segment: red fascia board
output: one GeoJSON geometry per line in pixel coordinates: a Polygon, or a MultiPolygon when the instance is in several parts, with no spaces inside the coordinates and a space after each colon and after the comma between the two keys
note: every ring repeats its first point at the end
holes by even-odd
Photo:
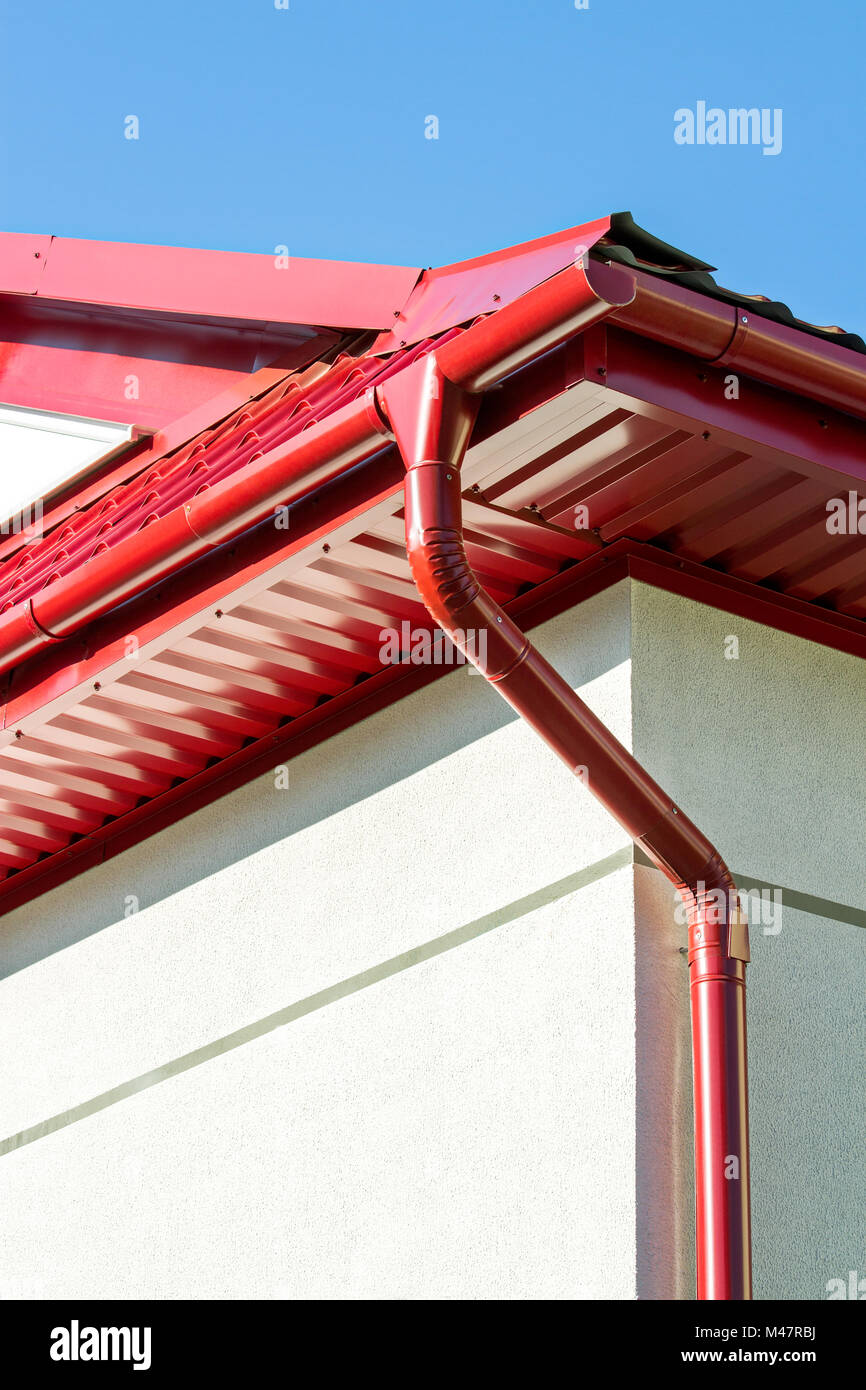
{"type": "Polygon", "coordinates": [[[866,661],[866,625],[863,621],[763,587],[662,551],[652,545],[624,539],[613,544],[603,553],[612,561],[627,554],[629,577],[744,619],[866,661]]]}
{"type": "Polygon", "coordinates": [[[610,218],[602,218],[555,234],[517,245],[480,257],[426,271],[411,295],[401,315],[390,325],[391,331],[378,338],[371,351],[383,353],[433,337],[450,328],[499,309],[584,256],[610,228],[610,218]]]}
{"type": "Polygon", "coordinates": [[[381,329],[391,326],[418,279],[420,268],[331,261],[278,256],[83,240],[0,233],[0,293],[35,295],[60,302],[85,303],[197,317],[315,325],[332,328],[381,329]]]}
{"type": "Polygon", "coordinates": [[[208,400],[250,379],[246,373],[196,364],[80,351],[38,344],[0,343],[0,397],[3,403],[39,411],[58,412],[124,424],[133,422],[149,430],[160,430],[208,400]],[[124,393],[131,376],[139,382],[139,396],[130,400],[124,393]]]}
{"type": "Polygon", "coordinates": [[[30,295],[37,293],[45,263],[45,258],[53,240],[52,236],[8,233],[0,233],[0,292],[30,295]]]}

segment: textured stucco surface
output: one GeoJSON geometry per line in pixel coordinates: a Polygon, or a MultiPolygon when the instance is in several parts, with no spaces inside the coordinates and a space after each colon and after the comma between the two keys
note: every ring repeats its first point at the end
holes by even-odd
{"type": "Polygon", "coordinates": [[[753,963],[749,984],[749,1030],[752,1142],[754,1253],[756,1297],[825,1299],[828,1280],[847,1277],[850,1270],[866,1271],[866,1104],[863,1083],[864,998],[866,994],[866,930],[783,908],[783,925],[778,937],[753,931],[753,963]]]}
{"type": "MultiPolygon", "coordinates": [[[[285,791],[265,776],[121,856],[0,920],[0,1141],[109,1092],[105,1107],[0,1157],[0,1294],[9,1297],[691,1297],[693,1290],[691,1099],[685,939],[668,886],[654,870],[629,864],[626,836],[478,677],[462,669],[291,762],[285,791]],[[297,1003],[292,1021],[221,1053],[222,1038],[297,1003]],[[159,1081],[159,1069],[200,1048],[188,1070],[159,1081]],[[111,1100],[111,1091],[149,1073],[138,1093],[111,1100]],[[417,950],[466,927],[429,959],[417,950]],[[574,892],[555,887],[585,869],[587,881],[574,892]]],[[[865,665],[639,584],[623,583],[537,630],[540,648],[718,844],[733,867],[774,883],[863,908],[865,665]],[[740,660],[724,660],[724,638],[740,635],[740,660]]],[[[826,1280],[866,1266],[862,1233],[860,1055],[866,931],[787,909],[777,936],[753,930],[750,1019],[757,1297],[823,1297],[826,1280]]]]}
{"type": "MultiPolygon", "coordinates": [[[[507,904],[604,857],[628,842],[624,834],[478,676],[463,669],[290,763],[288,789],[278,790],[270,773],[116,859],[0,920],[0,953],[10,974],[0,986],[0,1050],[23,1060],[5,1076],[0,1103],[0,1134],[8,1134],[383,960],[507,904]],[[137,896],[141,911],[123,917],[128,896],[137,896]]],[[[606,722],[628,739],[628,593],[621,587],[545,627],[544,647],[606,722]]]]}
{"type": "Polygon", "coordinates": [[[537,1298],[633,1296],[634,1074],[630,871],[395,977],[4,1158],[3,1213],[6,1295],[22,1280],[48,1297],[537,1298]],[[595,928],[610,915],[608,940],[603,951],[595,928]]]}
{"type": "Polygon", "coordinates": [[[863,910],[866,901],[866,663],[636,582],[632,587],[632,691],[634,752],[715,843],[746,889],[754,877],[781,887],[781,917],[751,926],[752,964],[747,972],[755,1298],[825,1298],[827,1281],[866,1269],[866,1106],[862,1078],[866,988],[866,929],[785,906],[785,887],[863,910]],[[725,659],[725,649],[731,635],[739,638],[739,658],[725,659]],[[676,709],[675,737],[666,716],[676,709]]]}
{"type": "MultiPolygon", "coordinates": [[[[40,1286],[45,1296],[264,1296],[270,1291],[312,1296],[635,1296],[634,1148],[634,974],[632,870],[623,871],[413,968],[2,1157],[6,1292],[40,1286]]],[[[474,673],[462,670],[291,763],[287,791],[266,777],[0,922],[6,978],[0,985],[0,1046],[10,1059],[2,1091],[2,1135],[11,1135],[283,1007],[509,904],[625,848],[626,837],[474,673]],[[124,918],[128,895],[138,895],[141,910],[124,918]]],[[[625,740],[629,738],[628,593],[621,585],[541,631],[543,648],[625,740]]]]}
{"type": "Polygon", "coordinates": [[[866,661],[635,582],[632,586],[632,631],[634,752],[682,804],[733,865],[775,883],[862,908],[866,907],[866,661]],[[728,637],[738,638],[739,657],[725,659],[728,637]]]}
{"type": "Polygon", "coordinates": [[[653,868],[633,866],[635,914],[635,1050],[636,1066],[635,1117],[635,1203],[637,1296],[643,1299],[694,1298],[693,1162],[691,1072],[687,959],[679,950],[686,940],[686,928],[676,922],[671,891],[667,880],[653,868]]]}

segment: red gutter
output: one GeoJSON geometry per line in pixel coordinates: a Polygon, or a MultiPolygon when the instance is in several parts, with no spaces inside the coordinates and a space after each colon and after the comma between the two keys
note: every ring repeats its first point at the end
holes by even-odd
{"type": "Polygon", "coordinates": [[[430,614],[497,690],[569,766],[680,891],[688,909],[695,1118],[697,1285],[699,1300],[742,1300],[751,1298],[751,1260],[745,1000],[745,965],[749,958],[747,923],[739,908],[733,878],[716,850],[547,662],[500,606],[486,593],[468,565],[463,544],[460,469],[479,404],[479,392],[564,339],[629,302],[634,292],[629,276],[596,265],[590,270],[566,270],[382,385],[377,391],[406,464],[405,503],[407,549],[415,582],[430,614]]]}
{"type": "MultiPolygon", "coordinates": [[[[611,276],[634,291],[627,304],[610,306],[601,314],[635,332],[676,346],[715,363],[728,364],[787,389],[866,416],[866,368],[862,355],[752,316],[750,325],[736,324],[738,310],[637,272],[623,272],[592,261],[588,272],[564,270],[495,312],[452,340],[438,355],[449,379],[476,394],[523,363],[588,327],[572,287],[576,282],[592,295],[587,275],[599,283],[611,276]]],[[[227,480],[153,523],[121,546],[92,559],[82,570],[58,579],[31,599],[0,614],[0,674],[52,642],[72,634],[92,618],[142,591],[167,573],[235,535],[278,504],[285,504],[381,449],[386,430],[369,395],[330,416],[281,447],[253,461],[227,480]]],[[[390,399],[407,372],[394,376],[390,399]]]]}
{"type": "Polygon", "coordinates": [[[644,273],[632,271],[636,291],[631,303],[612,314],[612,321],[631,331],[693,355],[717,367],[723,367],[860,417],[866,417],[866,361],[863,354],[774,322],[742,308],[720,302],[644,273]]]}

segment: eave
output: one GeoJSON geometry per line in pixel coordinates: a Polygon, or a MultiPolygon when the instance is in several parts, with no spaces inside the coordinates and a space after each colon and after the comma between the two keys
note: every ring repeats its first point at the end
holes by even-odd
{"type": "MultiPolygon", "coordinates": [[[[371,459],[293,505],[288,533],[265,521],[17,669],[8,684],[3,712],[0,910],[4,911],[92,865],[443,673],[448,667],[384,667],[375,655],[383,627],[430,627],[412,586],[402,542],[402,465],[387,445],[371,459]]],[[[854,655],[866,656],[866,548],[862,536],[832,537],[826,527],[826,501],[866,481],[866,426],[851,413],[743,374],[737,400],[726,397],[727,364],[712,365],[671,342],[686,290],[654,281],[658,343],[617,321],[587,331],[511,377],[484,401],[464,471],[471,561],[506,608],[527,628],[628,575],[854,655]],[[574,524],[579,507],[589,508],[589,534],[574,524]]],[[[456,330],[447,326],[436,337],[394,348],[380,339],[374,352],[323,371],[301,395],[306,408],[298,427],[399,370],[456,330]]],[[[174,456],[195,463],[211,446],[282,418],[278,403],[292,378],[279,376],[215,430],[192,436],[174,456]]],[[[804,338],[825,364],[825,385],[854,389],[866,370],[862,355],[783,325],[772,333],[804,338]]],[[[434,295],[417,321],[445,323],[434,295]]],[[[562,260],[563,238],[542,254],[562,260]]]]}

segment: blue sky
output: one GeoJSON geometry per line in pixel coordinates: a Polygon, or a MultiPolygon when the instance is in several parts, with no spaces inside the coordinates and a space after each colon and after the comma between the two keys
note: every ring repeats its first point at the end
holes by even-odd
{"type": "Polygon", "coordinates": [[[0,0],[0,230],[265,252],[285,244],[293,255],[428,265],[468,257],[626,208],[647,229],[718,266],[722,285],[785,300],[801,316],[866,334],[866,278],[863,273],[866,22],[862,0],[661,0],[590,0],[586,11],[566,0],[291,0],[286,10],[267,0],[156,0],[36,4],[31,0],[0,0]],[[708,106],[782,109],[782,153],[767,157],[757,145],[676,145],[673,112],[703,100],[708,106]],[[124,118],[139,117],[139,140],[124,139],[124,118]],[[438,117],[439,139],[425,139],[425,117],[438,117]]]}

